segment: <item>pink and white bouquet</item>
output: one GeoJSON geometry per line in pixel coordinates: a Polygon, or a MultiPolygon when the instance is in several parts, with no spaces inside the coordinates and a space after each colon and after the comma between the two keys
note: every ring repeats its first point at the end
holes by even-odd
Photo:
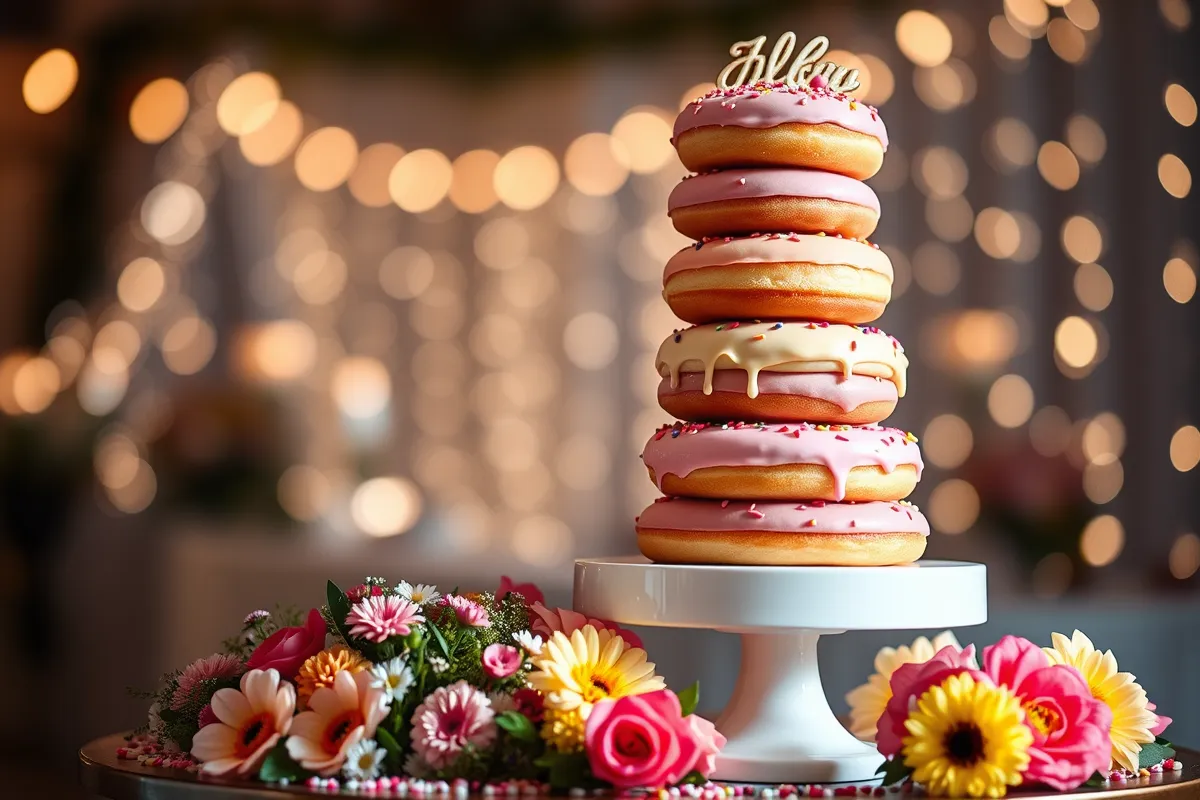
{"type": "Polygon", "coordinates": [[[225,643],[224,650],[167,676],[153,697],[148,728],[121,751],[127,757],[154,752],[156,763],[191,767],[209,775],[236,775],[282,783],[305,781],[314,786],[378,786],[405,779],[487,783],[520,781],[553,788],[598,787],[659,789],[687,782],[705,782],[725,741],[710,722],[694,714],[698,686],[677,694],[666,688],[635,633],[566,609],[547,609],[538,587],[504,579],[496,592],[441,594],[432,586],[370,578],[346,592],[330,581],[325,606],[301,616],[255,611],[246,617],[240,635],[225,643]]]}

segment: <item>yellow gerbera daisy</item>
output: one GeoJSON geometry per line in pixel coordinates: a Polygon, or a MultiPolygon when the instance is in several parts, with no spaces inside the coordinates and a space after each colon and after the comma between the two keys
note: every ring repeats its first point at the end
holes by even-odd
{"type": "Polygon", "coordinates": [[[1007,688],[976,681],[966,673],[951,676],[922,695],[905,723],[909,735],[903,739],[903,755],[906,765],[914,768],[913,780],[924,784],[932,796],[1002,797],[1008,787],[1021,783],[1021,774],[1028,766],[1032,734],[1024,722],[1024,715],[1019,701],[1007,688]]]}
{"type": "Polygon", "coordinates": [[[1157,722],[1157,715],[1147,709],[1147,695],[1131,673],[1119,672],[1117,662],[1111,650],[1100,653],[1088,637],[1076,629],[1070,639],[1059,633],[1052,633],[1053,647],[1043,648],[1053,664],[1065,664],[1073,666],[1082,674],[1095,698],[1107,704],[1112,711],[1113,719],[1110,735],[1112,746],[1112,761],[1124,768],[1136,772],[1138,768],[1138,757],[1142,744],[1154,741],[1155,736],[1150,732],[1157,722]]]}
{"type": "Polygon", "coordinates": [[[549,709],[545,711],[541,734],[542,738],[554,749],[563,753],[583,752],[585,743],[585,723],[578,707],[570,710],[549,709]]]}
{"type": "Polygon", "coordinates": [[[340,644],[336,644],[307,659],[301,667],[295,681],[297,693],[302,705],[310,698],[317,688],[333,686],[336,675],[343,670],[353,674],[368,669],[372,664],[357,652],[340,644]]]}
{"type": "Polygon", "coordinates": [[[536,670],[529,675],[529,683],[544,694],[546,708],[565,711],[579,709],[581,718],[586,720],[594,703],[605,698],[616,698],[659,690],[665,687],[664,680],[654,674],[654,664],[647,661],[645,650],[630,647],[621,637],[608,630],[597,630],[593,625],[586,625],[568,636],[557,631],[545,645],[540,656],[532,662],[536,670]]]}
{"type": "Polygon", "coordinates": [[[910,646],[902,645],[898,648],[884,647],[877,654],[874,662],[875,672],[865,684],[859,686],[847,694],[845,699],[850,706],[851,725],[850,730],[856,737],[865,741],[874,741],[878,722],[891,698],[890,677],[902,665],[908,663],[926,663],[940,650],[950,644],[958,650],[962,649],[952,631],[943,631],[931,641],[923,636],[917,638],[910,646]]]}

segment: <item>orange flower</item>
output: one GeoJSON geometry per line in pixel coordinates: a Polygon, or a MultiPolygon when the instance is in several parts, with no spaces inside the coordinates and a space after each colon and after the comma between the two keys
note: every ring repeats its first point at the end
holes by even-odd
{"type": "Polygon", "coordinates": [[[364,671],[372,665],[358,653],[339,643],[307,659],[301,667],[295,682],[298,696],[302,702],[307,701],[318,687],[332,687],[336,676],[339,672],[346,671],[352,674],[364,671]]]}

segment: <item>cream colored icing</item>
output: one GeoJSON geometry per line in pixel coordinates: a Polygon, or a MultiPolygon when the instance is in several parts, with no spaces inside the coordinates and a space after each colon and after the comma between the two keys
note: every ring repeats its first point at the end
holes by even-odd
{"type": "Polygon", "coordinates": [[[669,259],[664,270],[664,284],[674,274],[688,270],[719,266],[777,263],[810,263],[824,265],[845,265],[869,270],[893,279],[893,268],[887,255],[876,246],[858,240],[822,234],[787,234],[771,233],[745,237],[718,239],[697,243],[682,249],[669,259]]]}
{"type": "Polygon", "coordinates": [[[661,376],[669,378],[671,387],[678,387],[680,373],[704,371],[703,394],[712,394],[714,372],[718,370],[744,370],[747,375],[747,396],[754,399],[759,393],[758,378],[759,372],[841,373],[844,379],[854,374],[884,378],[894,383],[899,397],[905,395],[908,360],[899,342],[878,328],[818,322],[732,322],[697,326],[672,334],[661,344],[656,357],[656,366],[661,376]]]}

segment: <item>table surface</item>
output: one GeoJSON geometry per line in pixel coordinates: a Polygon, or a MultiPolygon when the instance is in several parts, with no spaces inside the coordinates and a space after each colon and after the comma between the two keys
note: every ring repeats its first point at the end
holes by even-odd
{"type": "MultiPolygon", "coordinates": [[[[332,796],[329,792],[313,792],[302,786],[280,788],[248,783],[243,780],[204,777],[180,770],[141,766],[138,762],[117,759],[116,749],[124,743],[124,734],[114,734],[91,742],[80,749],[80,778],[85,788],[96,796],[110,800],[258,800],[308,795],[332,796]]],[[[1178,748],[1179,757],[1186,766],[1182,772],[1165,773],[1110,787],[1086,788],[1070,793],[1016,792],[1009,796],[1017,798],[1060,798],[1103,793],[1105,797],[1151,797],[1169,800],[1200,797],[1200,751],[1178,748]]],[[[906,795],[887,795],[900,799],[906,795]]]]}

